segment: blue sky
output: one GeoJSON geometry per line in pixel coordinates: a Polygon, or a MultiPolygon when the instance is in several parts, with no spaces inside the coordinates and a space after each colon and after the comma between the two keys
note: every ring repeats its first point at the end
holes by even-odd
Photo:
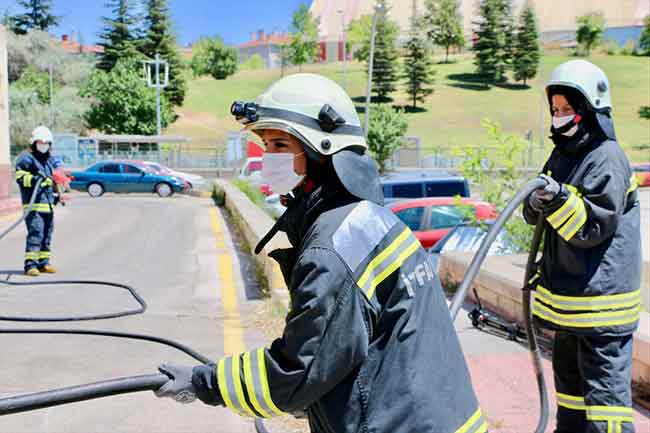
{"type": "MultiPolygon", "coordinates": [[[[243,1],[223,0],[169,0],[174,28],[179,42],[184,45],[193,41],[204,35],[220,35],[227,43],[236,44],[246,42],[250,37],[250,33],[259,29],[267,31],[288,31],[292,14],[301,3],[311,5],[311,0],[247,0],[243,1]]],[[[84,43],[97,42],[97,35],[102,29],[101,17],[109,15],[110,11],[105,6],[105,0],[52,0],[54,14],[63,16],[61,25],[52,32],[57,35],[82,32],[84,43]]],[[[0,15],[4,15],[5,10],[9,8],[11,15],[21,11],[14,0],[0,0],[0,15]]]]}

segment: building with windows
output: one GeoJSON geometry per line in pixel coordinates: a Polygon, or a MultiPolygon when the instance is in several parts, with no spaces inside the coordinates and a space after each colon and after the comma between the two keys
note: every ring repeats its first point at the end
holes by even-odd
{"type": "MultiPolygon", "coordinates": [[[[542,41],[547,44],[561,44],[575,40],[576,17],[593,12],[603,11],[606,22],[605,38],[623,45],[629,40],[637,42],[641,34],[644,17],[650,14],[650,0],[513,0],[514,15],[518,16],[524,4],[528,1],[534,8],[537,14],[542,41]]],[[[343,29],[347,27],[352,20],[373,12],[375,0],[313,0],[310,9],[313,16],[319,19],[319,35],[322,61],[342,61],[343,29]]],[[[408,35],[414,0],[387,0],[390,6],[389,17],[396,22],[401,30],[400,40],[405,41],[408,35]]],[[[476,20],[477,0],[459,0],[467,42],[472,40],[473,27],[476,20]]],[[[425,8],[425,0],[415,0],[416,6],[420,14],[425,8]]]]}

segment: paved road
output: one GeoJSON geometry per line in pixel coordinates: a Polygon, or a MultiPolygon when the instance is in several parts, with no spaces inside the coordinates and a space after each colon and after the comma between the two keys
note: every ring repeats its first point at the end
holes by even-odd
{"type": "MultiPolygon", "coordinates": [[[[224,311],[221,300],[227,296],[244,318],[252,305],[244,299],[241,279],[237,272],[223,272],[221,258],[233,256],[229,269],[238,266],[221,216],[208,200],[180,197],[165,200],[149,196],[108,196],[94,200],[78,195],[71,205],[57,212],[53,251],[55,264],[60,270],[58,277],[69,279],[100,279],[134,285],[150,306],[144,315],[118,319],[81,323],[47,324],[52,327],[102,329],[153,334],[177,340],[214,359],[249,345],[255,347],[260,343],[258,334],[245,328],[236,311],[224,311]],[[230,325],[224,334],[224,315],[228,315],[230,325]]],[[[62,336],[22,336],[0,335],[2,350],[0,357],[0,397],[126,376],[155,373],[160,361],[194,363],[182,353],[155,344],[100,337],[62,336]]],[[[0,418],[0,432],[25,433],[89,433],[93,432],[156,433],[169,432],[252,433],[254,429],[251,421],[236,416],[224,409],[216,409],[201,404],[183,405],[158,399],[148,392],[108,398],[0,418]]],[[[138,306],[125,293],[104,287],[42,287],[11,289],[0,286],[0,314],[22,315],[98,313],[121,310],[138,306]]],[[[23,227],[2,241],[0,252],[0,270],[13,271],[22,269],[24,231],[23,227]]],[[[3,322],[0,327],[28,327],[24,324],[3,322]]],[[[24,280],[23,276],[15,276],[14,281],[24,280]]],[[[8,226],[6,218],[0,226],[8,226]]]]}

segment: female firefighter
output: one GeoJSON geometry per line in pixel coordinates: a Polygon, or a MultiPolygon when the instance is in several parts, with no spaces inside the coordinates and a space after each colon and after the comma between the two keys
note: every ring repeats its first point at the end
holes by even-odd
{"type": "Polygon", "coordinates": [[[365,153],[367,147],[354,105],[347,94],[334,82],[318,75],[299,74],[280,79],[258,98],[256,103],[234,103],[231,111],[248,129],[258,134],[266,146],[262,176],[275,192],[285,195],[287,210],[256,248],[258,253],[277,231],[285,231],[293,247],[269,253],[279,264],[290,292],[291,304],[282,337],[275,340],[271,346],[224,358],[215,363],[193,367],[162,364],[161,370],[171,378],[156,394],[189,402],[196,396],[209,405],[224,405],[242,415],[260,417],[306,412],[313,433],[348,433],[370,431],[381,433],[484,433],[487,427],[476,398],[443,293],[424,250],[409,229],[383,205],[383,195],[375,163],[365,153]]]}
{"type": "Polygon", "coordinates": [[[29,150],[22,153],[16,160],[16,180],[20,188],[23,206],[26,210],[35,188],[40,181],[39,189],[33,205],[32,211],[25,218],[27,229],[24,268],[25,274],[31,276],[37,276],[43,273],[55,273],[56,269],[50,264],[52,235],[54,227],[54,219],[53,210],[58,200],[58,196],[54,192],[55,184],[53,180],[54,165],[50,153],[52,142],[52,134],[46,126],[39,126],[33,130],[31,138],[31,146],[29,150]]]}
{"type": "Polygon", "coordinates": [[[631,392],[632,335],[637,326],[641,307],[640,286],[641,263],[640,236],[640,211],[635,179],[627,158],[616,140],[612,118],[612,106],[608,79],[601,69],[584,60],[573,60],[563,64],[554,70],[546,88],[552,116],[552,138],[555,148],[542,170],[549,186],[532,193],[524,210],[525,219],[533,225],[542,214],[547,224],[543,254],[536,279],[532,284],[536,290],[533,311],[541,325],[556,331],[553,355],[553,364],[558,407],[556,433],[627,433],[634,432],[631,392]]]}

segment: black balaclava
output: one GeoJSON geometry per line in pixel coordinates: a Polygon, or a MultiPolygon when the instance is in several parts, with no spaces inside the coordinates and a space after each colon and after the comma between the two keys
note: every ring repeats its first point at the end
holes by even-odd
{"type": "Polygon", "coordinates": [[[559,128],[551,127],[551,138],[558,150],[562,153],[568,155],[573,155],[577,154],[596,139],[615,138],[613,131],[613,125],[609,112],[597,113],[593,110],[582,93],[576,89],[565,86],[555,85],[549,87],[548,94],[549,107],[552,115],[552,99],[553,95],[563,95],[576,113],[574,120],[559,128]],[[562,135],[576,126],[578,127],[576,133],[572,136],[562,135]]]}
{"type": "Polygon", "coordinates": [[[32,153],[41,164],[42,164],[46,163],[49,159],[51,155],[51,143],[47,152],[46,153],[42,153],[38,151],[37,147],[35,142],[33,142],[30,147],[30,149],[32,153]]]}

